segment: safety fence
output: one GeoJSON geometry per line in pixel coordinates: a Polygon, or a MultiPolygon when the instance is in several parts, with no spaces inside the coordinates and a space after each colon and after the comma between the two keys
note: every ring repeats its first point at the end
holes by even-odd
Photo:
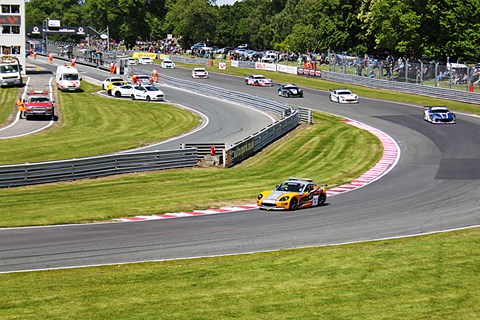
{"type": "Polygon", "coordinates": [[[33,163],[6,165],[0,166],[0,187],[11,187],[80,179],[85,178],[93,178],[126,173],[169,169],[189,167],[193,167],[197,165],[197,148],[186,148],[188,149],[170,150],[163,150],[128,153],[120,153],[108,155],[65,160],[33,163]]]}

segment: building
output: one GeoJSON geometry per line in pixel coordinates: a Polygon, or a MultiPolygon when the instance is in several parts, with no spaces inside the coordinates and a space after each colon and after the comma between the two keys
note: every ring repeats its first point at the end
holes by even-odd
{"type": "Polygon", "coordinates": [[[16,56],[19,60],[22,67],[22,74],[25,75],[26,71],[26,55],[27,51],[26,44],[25,21],[25,0],[2,0],[0,7],[0,54],[7,54],[16,56]]]}

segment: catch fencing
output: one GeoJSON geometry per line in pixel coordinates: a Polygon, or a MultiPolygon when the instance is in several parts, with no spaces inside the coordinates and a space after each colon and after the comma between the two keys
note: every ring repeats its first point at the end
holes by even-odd
{"type": "Polygon", "coordinates": [[[0,166],[0,187],[11,187],[73,180],[85,178],[93,178],[119,174],[147,171],[192,167],[197,165],[197,148],[187,148],[189,149],[169,150],[163,150],[129,153],[120,153],[108,155],[65,160],[34,163],[7,165],[0,166]]]}

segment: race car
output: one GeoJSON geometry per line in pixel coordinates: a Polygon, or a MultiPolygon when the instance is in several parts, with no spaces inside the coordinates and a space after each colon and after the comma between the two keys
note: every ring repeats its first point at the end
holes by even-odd
{"type": "Polygon", "coordinates": [[[272,79],[265,78],[263,75],[249,75],[249,76],[245,78],[245,83],[246,85],[263,86],[271,86],[274,84],[273,83],[272,79]]]}
{"type": "Polygon", "coordinates": [[[288,97],[303,97],[303,90],[294,84],[283,84],[285,85],[280,85],[278,89],[278,94],[279,96],[288,97]]]}
{"type": "Polygon", "coordinates": [[[192,78],[208,78],[208,71],[204,68],[194,68],[192,71],[192,78]]]}
{"type": "Polygon", "coordinates": [[[160,67],[164,69],[171,69],[175,68],[175,63],[171,60],[167,59],[163,59],[165,60],[162,60],[160,67]]]}
{"type": "Polygon", "coordinates": [[[291,177],[288,180],[277,186],[275,190],[271,191],[262,191],[257,197],[257,204],[259,209],[272,210],[293,210],[315,206],[319,206],[325,203],[327,198],[326,191],[326,185],[321,185],[313,183],[312,179],[291,177]]]}
{"type": "Polygon", "coordinates": [[[331,102],[346,103],[358,103],[358,96],[347,89],[338,89],[331,91],[329,97],[331,102]]]}
{"type": "Polygon", "coordinates": [[[137,100],[137,99],[141,100],[152,101],[163,101],[165,100],[165,96],[163,92],[159,89],[153,85],[137,85],[132,88],[130,95],[131,93],[131,99],[133,100],[137,100]]]}
{"type": "Polygon", "coordinates": [[[32,117],[39,116],[46,116],[54,118],[54,105],[51,99],[51,94],[46,90],[44,91],[28,91],[24,103],[24,112],[26,120],[30,120],[32,117]]]}
{"type": "Polygon", "coordinates": [[[454,113],[450,112],[448,108],[444,106],[431,106],[429,107],[427,106],[428,109],[424,110],[424,120],[435,124],[439,123],[448,124],[455,124],[456,122],[456,117],[454,113]]]}

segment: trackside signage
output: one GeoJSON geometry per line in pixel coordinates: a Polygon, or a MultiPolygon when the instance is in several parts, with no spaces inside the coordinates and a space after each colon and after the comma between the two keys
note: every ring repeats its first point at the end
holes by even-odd
{"type": "Polygon", "coordinates": [[[297,74],[297,67],[293,66],[288,66],[277,64],[277,71],[279,72],[291,74],[297,74]]]}
{"type": "Polygon", "coordinates": [[[277,70],[276,65],[277,64],[269,63],[256,62],[255,65],[255,69],[262,70],[273,71],[275,72],[277,70]]]}
{"type": "Polygon", "coordinates": [[[254,153],[254,149],[255,145],[253,136],[244,141],[230,149],[230,163],[227,164],[227,166],[230,166],[238,163],[244,159],[245,159],[254,153]]]}

